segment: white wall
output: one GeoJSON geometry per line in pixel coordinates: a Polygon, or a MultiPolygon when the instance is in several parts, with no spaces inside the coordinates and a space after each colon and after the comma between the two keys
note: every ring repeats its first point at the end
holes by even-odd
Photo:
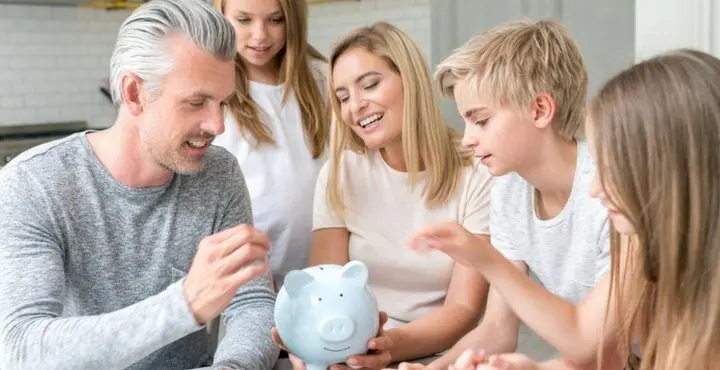
{"type": "Polygon", "coordinates": [[[114,108],[99,92],[100,81],[108,75],[109,60],[118,27],[127,15],[127,11],[109,11],[78,8],[10,5],[0,5],[0,87],[0,125],[9,124],[86,120],[91,126],[108,126],[114,118],[114,108]]]}
{"type": "MultiPolygon", "coordinates": [[[[109,59],[117,29],[129,12],[56,7],[0,5],[0,125],[7,124],[73,120],[87,120],[94,127],[108,126],[114,118],[114,108],[98,91],[101,80],[107,76],[109,59]]],[[[640,60],[661,51],[677,47],[694,47],[720,55],[720,28],[715,20],[720,18],[720,0],[636,0],[636,59],[640,60]]],[[[429,59],[434,46],[431,33],[431,0],[362,0],[310,5],[310,42],[325,54],[329,53],[333,42],[343,34],[359,26],[382,20],[388,20],[408,32],[429,59]]]]}
{"type": "Polygon", "coordinates": [[[638,61],[670,49],[686,47],[699,49],[720,56],[720,26],[718,22],[720,18],[720,0],[636,0],[636,27],[635,31],[636,57],[638,61]]]}
{"type": "Polygon", "coordinates": [[[329,54],[333,43],[344,34],[358,27],[368,25],[374,22],[382,20],[388,21],[409,34],[418,45],[425,57],[429,59],[431,47],[430,20],[430,0],[364,0],[357,2],[349,1],[322,3],[310,6],[309,36],[310,42],[325,54],[329,54]]]}

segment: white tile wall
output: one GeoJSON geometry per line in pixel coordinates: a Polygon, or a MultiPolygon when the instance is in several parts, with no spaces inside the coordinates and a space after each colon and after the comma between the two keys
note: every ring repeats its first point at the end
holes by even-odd
{"type": "MultiPolygon", "coordinates": [[[[115,118],[114,106],[99,92],[99,85],[108,74],[109,60],[118,27],[128,15],[128,11],[110,11],[79,8],[11,5],[0,5],[0,124],[21,124],[75,120],[86,120],[92,127],[107,127],[115,118]]],[[[310,5],[309,41],[322,52],[328,54],[335,40],[354,28],[380,20],[387,20],[405,31],[416,41],[427,58],[430,54],[430,0],[363,0],[334,2],[310,5]]]]}
{"type": "Polygon", "coordinates": [[[430,11],[430,0],[369,0],[353,1],[344,1],[315,4],[310,6],[309,37],[311,43],[323,53],[328,56],[334,42],[344,34],[358,27],[382,20],[392,23],[410,35],[423,52],[426,58],[430,57],[431,48],[430,11]]]}
{"type": "Polygon", "coordinates": [[[108,74],[109,60],[117,30],[123,19],[127,17],[127,11],[110,11],[82,8],[10,5],[0,5],[0,87],[0,125],[77,120],[85,120],[93,127],[106,126],[112,123],[115,113],[113,106],[100,94],[99,85],[108,74]]]}

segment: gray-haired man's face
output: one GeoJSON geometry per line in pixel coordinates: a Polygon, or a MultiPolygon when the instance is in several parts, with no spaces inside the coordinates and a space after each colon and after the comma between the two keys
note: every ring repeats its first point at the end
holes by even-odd
{"type": "Polygon", "coordinates": [[[159,164],[177,173],[195,173],[202,169],[206,152],[214,137],[224,132],[224,112],[225,102],[235,93],[235,79],[234,62],[220,60],[205,52],[187,40],[178,37],[169,39],[170,50],[174,63],[173,69],[165,76],[158,94],[143,110],[144,119],[140,126],[141,141],[144,148],[159,164]]]}

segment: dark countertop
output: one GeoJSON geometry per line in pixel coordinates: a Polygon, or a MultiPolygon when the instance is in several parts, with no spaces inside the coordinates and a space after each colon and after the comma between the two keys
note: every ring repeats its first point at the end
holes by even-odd
{"type": "Polygon", "coordinates": [[[61,121],[57,122],[34,123],[10,125],[0,125],[0,140],[3,140],[29,138],[41,136],[62,136],[88,129],[88,123],[85,121],[61,121]]]}

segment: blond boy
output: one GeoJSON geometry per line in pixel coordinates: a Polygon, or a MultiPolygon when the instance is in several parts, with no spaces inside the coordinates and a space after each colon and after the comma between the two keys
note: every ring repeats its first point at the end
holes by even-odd
{"type": "MultiPolygon", "coordinates": [[[[454,98],[459,112],[466,122],[463,144],[473,150],[497,179],[491,194],[492,209],[490,227],[492,246],[479,243],[456,224],[434,225],[418,232],[416,238],[457,244],[445,251],[457,261],[467,265],[478,266],[476,262],[498,257],[500,253],[524,274],[531,271],[548,291],[576,303],[608,272],[609,264],[607,212],[598,201],[590,197],[588,190],[595,172],[586,144],[581,138],[588,77],[580,50],[566,29],[556,22],[521,20],[502,25],[476,36],[454,52],[438,66],[436,77],[444,94],[454,98]]],[[[502,290],[500,284],[491,288],[484,318],[479,325],[439,359],[430,364],[431,368],[446,368],[467,348],[483,349],[490,353],[519,351],[541,360],[556,356],[556,352],[537,338],[518,336],[520,324],[515,312],[522,308],[507,298],[522,292],[502,290]]]]}

